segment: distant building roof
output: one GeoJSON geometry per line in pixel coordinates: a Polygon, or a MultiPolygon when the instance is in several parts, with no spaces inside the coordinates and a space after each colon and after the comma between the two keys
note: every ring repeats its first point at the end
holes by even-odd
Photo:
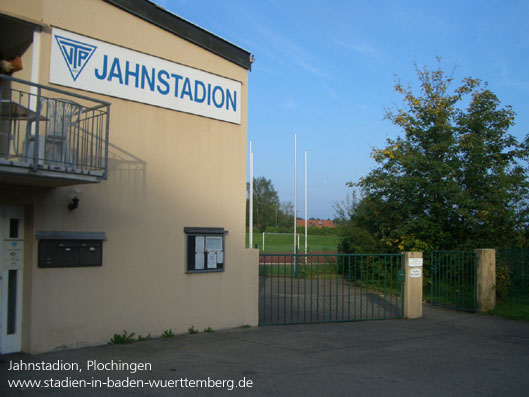
{"type": "MultiPolygon", "coordinates": [[[[322,220],[318,219],[314,220],[310,219],[306,222],[308,223],[308,227],[314,227],[323,228],[321,227],[335,228],[336,226],[333,221],[329,220],[322,220]]],[[[300,226],[304,226],[305,224],[305,220],[303,219],[297,219],[297,225],[300,226]]]]}

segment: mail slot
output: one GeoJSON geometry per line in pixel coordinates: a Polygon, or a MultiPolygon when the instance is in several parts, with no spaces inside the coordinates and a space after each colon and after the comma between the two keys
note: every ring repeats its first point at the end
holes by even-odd
{"type": "Polygon", "coordinates": [[[43,268],[82,267],[102,266],[102,240],[61,240],[45,239],[39,241],[39,256],[38,267],[43,268]]]}

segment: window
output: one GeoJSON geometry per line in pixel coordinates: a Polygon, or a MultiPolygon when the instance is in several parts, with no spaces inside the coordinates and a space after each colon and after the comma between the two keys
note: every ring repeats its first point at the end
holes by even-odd
{"type": "Polygon", "coordinates": [[[190,273],[201,272],[216,272],[224,270],[225,258],[224,239],[227,232],[222,228],[207,228],[185,227],[184,231],[186,235],[187,254],[186,267],[186,272],[190,273]]]}

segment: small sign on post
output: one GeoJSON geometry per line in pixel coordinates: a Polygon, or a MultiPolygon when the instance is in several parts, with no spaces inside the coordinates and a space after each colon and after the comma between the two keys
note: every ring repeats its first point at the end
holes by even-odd
{"type": "Polygon", "coordinates": [[[423,258],[409,258],[408,262],[408,266],[411,267],[422,267],[423,265],[423,258]]]}

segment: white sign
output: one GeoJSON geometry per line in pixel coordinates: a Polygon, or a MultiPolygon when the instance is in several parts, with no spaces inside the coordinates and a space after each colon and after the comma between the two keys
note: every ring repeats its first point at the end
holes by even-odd
{"type": "Polygon", "coordinates": [[[416,268],[414,268],[410,269],[410,277],[413,278],[420,278],[422,275],[422,269],[418,267],[416,268]]]}
{"type": "Polygon", "coordinates": [[[24,243],[21,241],[15,241],[11,240],[9,241],[4,241],[3,246],[4,255],[3,262],[3,266],[4,270],[19,269],[23,269],[23,255],[24,243]]]}
{"type": "Polygon", "coordinates": [[[408,266],[411,267],[422,267],[423,265],[423,259],[421,258],[409,258],[408,261],[408,266]]]}
{"type": "Polygon", "coordinates": [[[70,87],[157,106],[239,124],[241,123],[241,83],[237,81],[111,44],[59,29],[53,27],[52,34],[50,65],[50,82],[70,87]]]}

